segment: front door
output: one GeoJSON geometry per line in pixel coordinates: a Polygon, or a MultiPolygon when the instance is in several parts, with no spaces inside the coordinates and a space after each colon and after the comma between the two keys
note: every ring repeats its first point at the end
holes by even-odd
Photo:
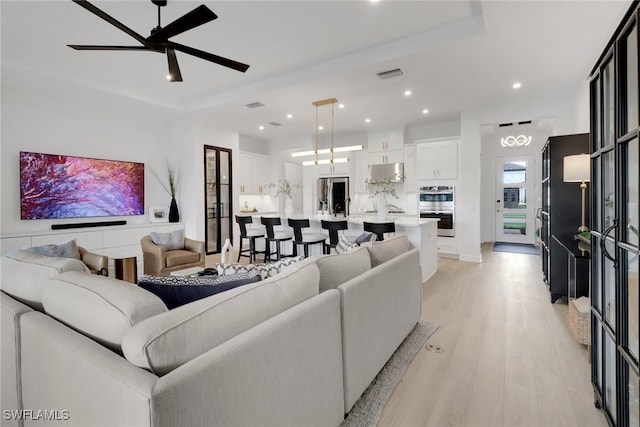
{"type": "Polygon", "coordinates": [[[502,242],[530,244],[534,244],[535,240],[534,228],[535,224],[534,215],[534,156],[522,156],[516,157],[496,157],[497,168],[496,172],[495,241],[502,242]]]}

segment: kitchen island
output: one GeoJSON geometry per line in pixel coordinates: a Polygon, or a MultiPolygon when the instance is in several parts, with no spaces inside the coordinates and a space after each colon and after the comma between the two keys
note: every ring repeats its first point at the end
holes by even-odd
{"type": "Polygon", "coordinates": [[[398,215],[390,214],[384,219],[378,219],[377,215],[359,214],[355,214],[347,217],[324,215],[316,215],[309,217],[311,225],[311,231],[318,232],[325,232],[321,227],[321,220],[332,221],[338,221],[347,220],[349,228],[346,232],[347,235],[355,237],[364,232],[363,224],[365,221],[373,223],[386,222],[395,222],[396,234],[406,234],[411,244],[419,250],[422,273],[422,282],[426,281],[436,272],[438,264],[437,247],[437,219],[422,219],[415,216],[398,215]]]}
{"type": "MultiPolygon", "coordinates": [[[[327,230],[321,229],[321,221],[342,221],[346,219],[349,227],[344,233],[354,239],[364,231],[363,222],[395,222],[396,234],[406,234],[411,244],[419,250],[423,282],[429,279],[436,271],[438,266],[437,243],[437,219],[422,219],[414,215],[406,215],[390,214],[384,219],[378,219],[377,215],[361,213],[348,216],[314,215],[309,216],[299,215],[292,215],[291,219],[309,219],[311,227],[303,231],[328,234],[327,230]]],[[[282,252],[286,254],[292,251],[292,242],[282,242],[282,252]]],[[[322,254],[320,245],[311,245],[310,250],[310,255],[322,254]]],[[[260,222],[260,215],[254,215],[253,228],[261,227],[260,222]]],[[[285,216],[280,214],[282,222],[280,229],[289,230],[285,216]]],[[[259,239],[257,248],[261,250],[262,243],[259,239]]],[[[279,215],[265,214],[264,217],[273,217],[279,215]]]]}

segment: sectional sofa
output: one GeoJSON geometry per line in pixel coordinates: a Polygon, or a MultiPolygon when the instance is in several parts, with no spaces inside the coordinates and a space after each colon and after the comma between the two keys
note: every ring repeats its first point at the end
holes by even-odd
{"type": "Polygon", "coordinates": [[[0,300],[2,320],[2,425],[131,426],[337,426],[381,368],[419,320],[421,308],[420,256],[403,235],[381,242],[374,242],[347,254],[314,257],[295,264],[271,278],[243,286],[168,310],[159,298],[141,288],[119,280],[88,274],[70,260],[49,259],[24,261],[3,256],[0,300]]]}

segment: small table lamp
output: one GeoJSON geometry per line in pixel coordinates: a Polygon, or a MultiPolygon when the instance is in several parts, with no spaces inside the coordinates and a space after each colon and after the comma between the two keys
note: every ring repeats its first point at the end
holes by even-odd
{"type": "Polygon", "coordinates": [[[564,171],[563,172],[563,182],[581,182],[580,187],[582,191],[582,215],[581,217],[582,221],[581,225],[578,229],[578,233],[590,231],[585,224],[585,195],[587,186],[586,182],[590,181],[590,154],[578,154],[564,157],[563,162],[564,171]]]}

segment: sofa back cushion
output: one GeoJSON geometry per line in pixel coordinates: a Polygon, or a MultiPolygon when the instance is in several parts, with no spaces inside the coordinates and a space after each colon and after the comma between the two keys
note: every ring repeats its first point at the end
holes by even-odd
{"type": "Polygon", "coordinates": [[[406,235],[400,234],[401,235],[396,235],[382,241],[366,242],[362,244],[362,246],[368,248],[371,256],[371,267],[373,268],[409,250],[411,246],[409,241],[406,235]]]}
{"type": "Polygon", "coordinates": [[[1,272],[0,289],[12,297],[37,310],[42,311],[42,292],[49,283],[48,279],[65,271],[75,271],[91,273],[82,261],[76,259],[42,256],[23,249],[7,253],[1,260],[1,272]]]}
{"type": "Polygon", "coordinates": [[[159,376],[164,375],[235,336],[303,301],[318,294],[319,284],[319,274],[317,266],[310,260],[305,260],[277,275],[260,282],[246,285],[181,306],[161,315],[150,318],[135,326],[124,335],[122,348],[124,355],[132,364],[149,370],[159,376]]]}
{"type": "Polygon", "coordinates": [[[121,353],[121,347],[122,337],[130,328],[149,317],[162,313],[167,310],[163,302],[156,296],[136,286],[123,281],[106,277],[77,272],[67,272],[52,278],[43,293],[43,305],[46,313],[72,328],[113,350],[121,353]]]}
{"type": "Polygon", "coordinates": [[[316,257],[315,261],[320,273],[320,293],[330,289],[335,289],[340,285],[372,268],[370,255],[368,250],[362,246],[347,253],[316,257]]]}

